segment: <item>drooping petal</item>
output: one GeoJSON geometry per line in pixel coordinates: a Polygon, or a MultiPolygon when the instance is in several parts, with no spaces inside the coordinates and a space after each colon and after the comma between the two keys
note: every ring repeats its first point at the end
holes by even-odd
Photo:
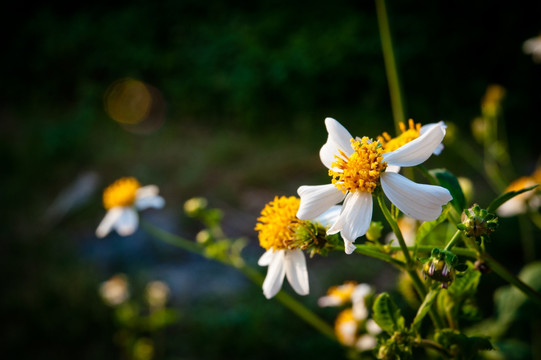
{"type": "Polygon", "coordinates": [[[124,207],[114,207],[109,209],[101,222],[96,230],[96,236],[100,238],[107,236],[115,224],[121,216],[124,210],[124,207]]]}
{"type": "Polygon", "coordinates": [[[285,250],[277,250],[274,254],[273,258],[268,267],[267,274],[262,286],[264,295],[268,300],[277,294],[281,288],[285,275],[285,265],[284,267],[285,253],[284,255],[285,250]]]}
{"type": "Polygon", "coordinates": [[[300,295],[307,295],[309,292],[309,285],[307,268],[306,261],[304,254],[302,250],[296,249],[298,250],[286,250],[285,257],[285,264],[286,276],[290,284],[295,291],[300,295]]]}
{"type": "Polygon", "coordinates": [[[380,175],[381,185],[385,194],[390,200],[394,204],[405,214],[418,220],[427,221],[435,220],[441,214],[442,206],[452,200],[452,196],[448,190],[439,186],[416,183],[397,173],[389,173],[385,172],[380,175]]]}
{"type": "Polygon", "coordinates": [[[259,258],[258,263],[259,266],[268,266],[272,261],[274,255],[274,251],[272,248],[268,250],[259,258]]]}
{"type": "Polygon", "coordinates": [[[320,159],[325,166],[330,169],[335,159],[335,155],[340,155],[339,150],[340,150],[349,156],[353,153],[353,149],[351,143],[352,136],[339,122],[332,118],[326,118],[325,123],[328,133],[328,137],[327,141],[320,150],[320,159]]]}
{"type": "Polygon", "coordinates": [[[338,220],[327,232],[329,234],[333,234],[340,232],[344,241],[353,242],[359,237],[365,234],[369,228],[372,216],[373,205],[371,193],[358,191],[348,195],[343,205],[341,214],[338,220]]]}
{"type": "Polygon", "coordinates": [[[353,242],[348,240],[344,240],[344,243],[345,253],[349,255],[353,253],[356,249],[356,247],[353,243],[353,242]]]}
{"type": "Polygon", "coordinates": [[[134,233],[138,226],[138,215],[136,211],[133,207],[125,207],[121,215],[115,223],[113,227],[114,227],[118,234],[122,236],[126,236],[130,235],[134,233]]]}
{"type": "Polygon", "coordinates": [[[415,166],[427,160],[441,143],[445,135],[445,131],[446,127],[442,121],[429,127],[417,138],[407,143],[394,151],[383,154],[383,160],[387,162],[389,165],[406,166],[415,166]]]}
{"type": "Polygon", "coordinates": [[[309,220],[315,218],[323,213],[332,206],[342,201],[346,195],[332,184],[325,184],[327,185],[303,186],[299,187],[297,191],[300,197],[300,206],[296,216],[302,220],[309,220]]]}
{"type": "Polygon", "coordinates": [[[160,196],[156,195],[152,196],[150,196],[140,197],[136,199],[135,204],[136,208],[140,210],[143,210],[149,208],[155,208],[159,209],[163,207],[165,203],[164,199],[160,196]]]}

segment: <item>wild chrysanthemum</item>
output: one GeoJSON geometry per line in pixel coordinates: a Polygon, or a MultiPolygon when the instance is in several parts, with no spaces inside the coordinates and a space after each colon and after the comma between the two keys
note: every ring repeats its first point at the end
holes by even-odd
{"type": "Polygon", "coordinates": [[[417,165],[427,160],[440,145],[445,134],[445,126],[441,123],[431,125],[416,138],[403,144],[394,150],[386,152],[381,142],[372,140],[366,137],[354,139],[348,131],[338,122],[328,117],[325,122],[328,133],[327,141],[320,150],[320,159],[329,170],[332,184],[313,186],[301,186],[298,190],[301,200],[300,207],[296,217],[300,219],[313,219],[335,204],[344,201],[341,214],[326,233],[333,234],[340,232],[345,243],[346,254],[354,251],[353,241],[367,232],[372,218],[373,202],[372,194],[379,186],[395,206],[405,214],[419,220],[427,221],[436,219],[440,214],[443,206],[452,199],[449,191],[443,187],[432,185],[418,184],[393,171],[386,171],[388,166],[404,167],[417,165]]]}
{"type": "Polygon", "coordinates": [[[263,284],[264,295],[268,298],[272,298],[281,288],[285,276],[293,288],[300,295],[306,295],[309,291],[308,276],[305,257],[302,250],[307,248],[315,252],[323,252],[328,244],[325,225],[335,220],[339,213],[339,207],[332,208],[313,222],[299,220],[296,216],[300,203],[300,199],[296,197],[276,196],[273,201],[269,202],[262,211],[255,228],[258,233],[260,245],[267,250],[258,261],[259,266],[268,266],[267,275],[263,284]]]}
{"type": "Polygon", "coordinates": [[[114,228],[120,236],[127,236],[133,234],[137,228],[139,220],[137,210],[143,210],[149,208],[162,208],[164,205],[164,199],[158,195],[159,191],[158,187],[154,185],[143,186],[132,176],[127,178],[121,178],[105,189],[103,196],[103,204],[107,212],[96,231],[96,235],[101,238],[105,237],[114,228]]]}

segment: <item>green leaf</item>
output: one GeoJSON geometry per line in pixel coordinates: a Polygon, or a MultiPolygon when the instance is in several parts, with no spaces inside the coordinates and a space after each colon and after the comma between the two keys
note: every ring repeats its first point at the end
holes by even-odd
{"type": "Polygon", "coordinates": [[[514,197],[525,192],[532,190],[538,186],[537,184],[529,187],[527,187],[521,190],[515,191],[506,192],[499,196],[491,202],[487,209],[488,212],[493,213],[504,203],[514,197]]]}
{"type": "Polygon", "coordinates": [[[381,293],[375,300],[373,306],[373,311],[374,313],[373,318],[375,322],[379,325],[381,329],[391,335],[398,331],[405,329],[405,320],[401,313],[400,309],[398,307],[391,298],[388,293],[381,293]]]}
{"type": "Polygon", "coordinates": [[[445,207],[440,215],[436,220],[423,222],[419,227],[417,232],[416,241],[417,244],[423,244],[423,240],[440,224],[446,220],[447,214],[449,211],[450,207],[445,207]]]}
{"type": "Polygon", "coordinates": [[[449,190],[453,198],[451,202],[453,206],[460,215],[466,206],[466,200],[457,178],[450,172],[446,169],[434,169],[429,171],[431,175],[437,178],[441,186],[449,190]]]}

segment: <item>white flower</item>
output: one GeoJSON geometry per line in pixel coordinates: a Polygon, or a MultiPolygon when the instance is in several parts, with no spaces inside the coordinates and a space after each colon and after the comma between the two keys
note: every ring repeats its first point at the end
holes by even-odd
{"type": "Polygon", "coordinates": [[[534,62],[539,63],[541,63],[541,35],[527,40],[523,43],[523,49],[524,53],[528,54],[532,54],[534,62]]]}
{"type": "Polygon", "coordinates": [[[320,150],[320,159],[329,170],[332,180],[332,184],[313,186],[302,186],[297,190],[302,202],[296,216],[300,219],[313,219],[335,204],[344,201],[340,215],[326,233],[333,234],[340,232],[345,243],[346,253],[351,253],[354,249],[353,241],[367,232],[371,221],[373,206],[372,193],[378,185],[394,205],[405,214],[416,219],[426,221],[434,220],[441,214],[442,206],[449,202],[452,198],[448,190],[439,186],[418,184],[395,172],[385,171],[388,166],[415,166],[427,160],[440,145],[445,135],[445,126],[442,122],[426,127],[422,134],[393,151],[384,153],[381,143],[372,141],[367,138],[355,139],[342,125],[332,118],[326,118],[325,122],[328,133],[327,141],[320,150]]]}
{"type": "Polygon", "coordinates": [[[104,190],[103,198],[104,206],[108,211],[96,230],[96,236],[100,238],[107,236],[112,229],[116,230],[119,235],[126,236],[133,234],[137,228],[139,220],[137,210],[143,210],[149,208],[162,208],[164,205],[164,199],[158,195],[159,191],[158,187],[154,185],[141,186],[137,180],[133,178],[121,178],[104,190]]]}
{"type": "Polygon", "coordinates": [[[285,276],[294,290],[300,295],[307,295],[309,291],[308,273],[304,253],[299,249],[294,250],[280,249],[278,250],[268,249],[261,257],[257,264],[261,266],[268,266],[267,274],[263,284],[263,293],[268,300],[273,297],[280,291],[283,282],[285,276]]]}

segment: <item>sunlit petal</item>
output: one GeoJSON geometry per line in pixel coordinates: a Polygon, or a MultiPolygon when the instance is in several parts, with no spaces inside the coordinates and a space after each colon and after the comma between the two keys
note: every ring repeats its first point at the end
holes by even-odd
{"type": "Polygon", "coordinates": [[[381,185],[385,194],[390,200],[394,204],[405,214],[419,220],[428,221],[435,220],[441,214],[442,206],[452,200],[452,196],[448,190],[439,186],[416,183],[399,174],[390,172],[381,173],[381,185]]]}
{"type": "Polygon", "coordinates": [[[284,264],[285,254],[284,255],[285,249],[276,251],[268,268],[267,274],[262,287],[263,289],[263,293],[268,300],[277,294],[281,288],[285,275],[285,268],[284,264]]]}
{"type": "Polygon", "coordinates": [[[274,251],[272,248],[268,250],[259,258],[258,263],[259,266],[268,266],[271,262],[274,256],[274,251]]]}
{"type": "Polygon", "coordinates": [[[290,284],[296,292],[300,295],[307,295],[309,292],[309,285],[307,268],[306,261],[304,254],[301,250],[287,250],[285,254],[285,269],[287,278],[290,284]]]}
{"type": "Polygon", "coordinates": [[[326,227],[328,227],[335,223],[338,219],[339,215],[340,215],[342,206],[338,205],[334,205],[336,206],[333,206],[327,210],[322,214],[315,218],[314,221],[317,222],[326,227]]]}
{"type": "Polygon", "coordinates": [[[107,236],[115,224],[121,216],[124,210],[124,207],[113,207],[108,211],[96,230],[96,236],[100,238],[107,236]]]}
{"type": "Polygon", "coordinates": [[[305,186],[299,187],[297,191],[300,197],[301,201],[299,209],[297,213],[297,217],[302,220],[308,220],[313,219],[322,214],[328,209],[334,205],[340,202],[344,199],[345,195],[332,184],[325,184],[327,185],[305,186]]]}
{"type": "Polygon", "coordinates": [[[400,147],[394,151],[383,154],[383,158],[389,165],[406,166],[415,166],[427,160],[438,147],[441,143],[445,135],[445,126],[443,122],[440,122],[429,127],[417,138],[400,147]]]}
{"type": "Polygon", "coordinates": [[[332,118],[326,118],[325,123],[328,133],[328,137],[327,141],[320,150],[320,159],[325,166],[330,169],[335,159],[335,155],[340,155],[339,150],[350,156],[353,152],[350,140],[353,139],[351,135],[339,122],[332,118]]]}
{"type": "Polygon", "coordinates": [[[342,212],[338,220],[327,232],[329,234],[333,234],[340,231],[344,241],[354,242],[359,237],[365,234],[369,227],[371,222],[373,206],[372,197],[371,193],[358,191],[354,193],[350,193],[344,203],[342,212]]]}

